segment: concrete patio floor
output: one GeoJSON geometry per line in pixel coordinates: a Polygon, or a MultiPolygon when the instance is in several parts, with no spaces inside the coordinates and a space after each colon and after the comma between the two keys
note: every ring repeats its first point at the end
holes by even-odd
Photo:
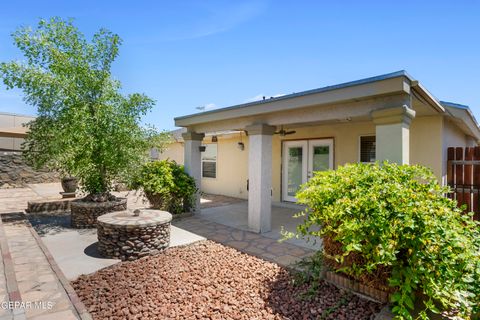
{"type": "MultiPolygon", "coordinates": [[[[227,226],[245,231],[250,231],[248,225],[248,202],[244,200],[221,206],[211,207],[201,209],[200,218],[227,226]]],[[[302,222],[303,218],[294,218],[293,216],[303,210],[300,206],[294,206],[286,207],[272,205],[272,228],[270,232],[262,233],[261,236],[273,239],[278,240],[283,238],[282,231],[295,232],[296,226],[302,222]]],[[[292,238],[285,241],[285,242],[313,250],[320,250],[322,246],[321,240],[313,241],[308,241],[305,239],[292,238]]]]}

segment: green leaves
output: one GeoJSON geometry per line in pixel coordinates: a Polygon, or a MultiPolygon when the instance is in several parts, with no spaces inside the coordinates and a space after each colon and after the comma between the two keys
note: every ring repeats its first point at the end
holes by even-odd
{"type": "Polygon", "coordinates": [[[303,223],[298,226],[297,231],[302,236],[319,237],[318,228],[321,227],[320,235],[325,239],[333,239],[342,252],[328,252],[333,247],[325,247],[326,253],[341,264],[339,271],[362,278],[368,275],[374,276],[381,270],[390,270],[387,283],[396,291],[392,296],[393,310],[399,318],[411,319],[415,296],[425,297],[425,310],[433,312],[444,311],[455,311],[458,317],[466,317],[480,309],[480,247],[479,224],[458,209],[455,202],[443,196],[450,190],[439,185],[429,169],[419,166],[398,165],[386,162],[382,164],[356,164],[340,167],[335,171],[318,172],[297,194],[299,201],[307,206],[303,223]],[[361,255],[361,260],[351,258],[361,255]]]}
{"type": "Polygon", "coordinates": [[[194,197],[197,190],[194,179],[185,172],[183,166],[177,164],[173,161],[167,160],[149,162],[144,164],[135,178],[132,187],[138,189],[142,188],[146,194],[157,195],[162,195],[163,209],[167,210],[172,213],[181,213],[190,209],[193,204],[194,197]]]}
{"type": "Polygon", "coordinates": [[[140,124],[141,118],[153,107],[154,101],[145,95],[137,93],[126,96],[120,93],[120,83],[111,77],[111,66],[119,52],[120,37],[105,29],[98,31],[89,42],[70,20],[63,20],[59,18],[41,20],[35,29],[24,27],[13,33],[14,42],[23,54],[26,60],[22,62],[0,63],[0,77],[8,89],[19,88],[23,90],[25,101],[38,108],[38,118],[29,125],[29,133],[23,146],[26,159],[34,167],[48,167],[79,178],[85,190],[90,193],[102,193],[110,190],[113,180],[130,178],[141,164],[147,160],[147,149],[155,146],[161,148],[164,134],[159,134],[152,128],[142,128],[140,124]]]}

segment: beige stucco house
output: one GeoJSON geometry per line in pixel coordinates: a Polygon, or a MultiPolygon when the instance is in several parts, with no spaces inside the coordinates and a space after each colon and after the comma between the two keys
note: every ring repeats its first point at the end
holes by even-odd
{"type": "Polygon", "coordinates": [[[169,158],[184,164],[186,169],[196,180],[202,191],[217,194],[248,199],[248,228],[258,232],[270,231],[271,225],[271,204],[295,202],[295,194],[299,186],[310,178],[314,171],[332,169],[347,163],[381,161],[385,159],[404,164],[420,164],[430,167],[441,182],[445,182],[447,146],[475,146],[480,139],[480,129],[469,108],[461,105],[439,101],[418,82],[403,71],[336,85],[175,118],[175,125],[183,128],[173,133],[176,140],[159,158],[169,158]]]}

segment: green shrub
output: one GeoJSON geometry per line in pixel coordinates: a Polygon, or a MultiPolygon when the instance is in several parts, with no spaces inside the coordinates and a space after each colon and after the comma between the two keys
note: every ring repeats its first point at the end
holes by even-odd
{"type": "Polygon", "coordinates": [[[428,312],[449,311],[464,319],[479,311],[480,299],[480,223],[472,221],[471,215],[463,214],[454,201],[443,196],[450,190],[439,185],[433,173],[425,167],[393,164],[386,162],[382,164],[354,164],[340,167],[335,171],[318,172],[296,195],[300,202],[308,207],[301,215],[306,220],[296,228],[300,236],[323,238],[325,257],[333,260],[336,270],[360,281],[384,274],[386,283],[392,290],[393,312],[401,319],[412,319],[415,296],[423,296],[424,309],[419,316],[426,318],[428,312]]]}
{"type": "Polygon", "coordinates": [[[144,164],[139,174],[135,179],[133,187],[137,189],[142,188],[147,198],[151,202],[152,207],[168,211],[175,214],[189,211],[193,204],[194,196],[197,190],[194,179],[185,172],[183,166],[177,164],[173,161],[167,160],[161,161],[154,161],[144,164]]]}

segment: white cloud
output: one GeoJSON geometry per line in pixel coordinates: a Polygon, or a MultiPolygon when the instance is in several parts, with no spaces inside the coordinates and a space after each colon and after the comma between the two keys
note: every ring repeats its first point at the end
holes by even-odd
{"type": "Polygon", "coordinates": [[[260,15],[265,12],[268,6],[267,0],[263,0],[227,1],[215,0],[197,1],[193,1],[180,2],[175,7],[175,19],[159,19],[155,21],[155,34],[143,36],[136,35],[135,41],[141,43],[155,43],[161,41],[170,41],[192,39],[205,37],[228,31],[260,15]]]}
{"type": "Polygon", "coordinates": [[[244,103],[248,103],[258,101],[263,100],[263,97],[265,97],[265,99],[268,99],[272,97],[275,98],[280,97],[286,95],[282,93],[279,94],[273,95],[262,94],[258,94],[253,97],[249,98],[244,101],[244,103]]]}

